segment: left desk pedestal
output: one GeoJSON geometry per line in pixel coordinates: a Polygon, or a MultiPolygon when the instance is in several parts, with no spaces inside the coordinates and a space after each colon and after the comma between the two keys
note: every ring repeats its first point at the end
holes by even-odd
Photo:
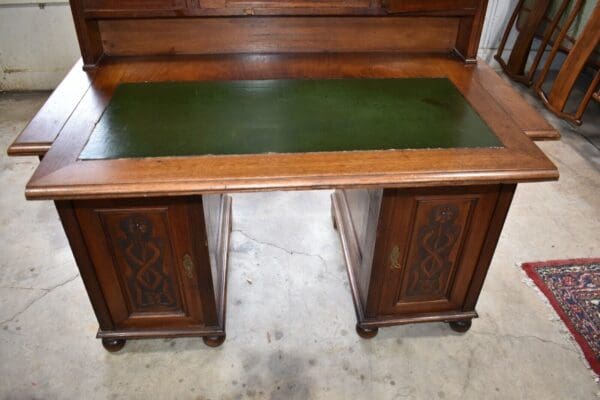
{"type": "Polygon", "coordinates": [[[119,351],[128,339],[167,337],[200,336],[208,346],[219,346],[225,339],[227,256],[231,223],[231,198],[226,195],[204,195],[202,196],[122,199],[57,201],[56,205],[84,283],[100,326],[97,337],[102,339],[104,347],[110,351],[119,351]]]}

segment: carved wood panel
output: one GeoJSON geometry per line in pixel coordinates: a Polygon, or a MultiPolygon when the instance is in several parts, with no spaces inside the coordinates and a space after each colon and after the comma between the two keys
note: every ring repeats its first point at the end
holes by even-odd
{"type": "Polygon", "coordinates": [[[457,266],[457,259],[464,240],[468,220],[476,203],[476,199],[465,199],[459,201],[449,202],[445,200],[423,200],[417,201],[414,217],[415,221],[406,264],[406,271],[397,302],[415,300],[422,298],[429,299],[447,299],[451,281],[457,266]]]}
{"type": "Polygon", "coordinates": [[[172,246],[168,232],[167,209],[144,209],[134,213],[128,212],[100,211],[99,215],[105,234],[108,239],[115,264],[115,268],[131,311],[137,313],[151,311],[181,310],[181,299],[179,286],[174,268],[176,262],[173,257],[172,246]]]}
{"type": "Polygon", "coordinates": [[[498,186],[465,188],[462,193],[453,188],[412,190],[386,190],[383,198],[373,267],[381,277],[381,294],[378,307],[380,313],[403,313],[451,310],[460,310],[468,290],[491,219],[498,196],[498,186]]]}
{"type": "Polygon", "coordinates": [[[216,323],[216,306],[207,245],[202,201],[198,198],[190,200],[176,199],[165,201],[150,199],[132,201],[128,200],[85,201],[77,202],[75,208],[78,220],[101,287],[116,328],[120,329],[148,327],[185,328],[216,323]]]}

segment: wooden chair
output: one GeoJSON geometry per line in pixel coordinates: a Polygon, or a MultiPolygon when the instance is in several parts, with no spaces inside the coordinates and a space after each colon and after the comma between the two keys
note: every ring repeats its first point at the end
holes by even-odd
{"type": "MultiPolygon", "coordinates": [[[[531,0],[531,5],[525,0],[521,0],[516,6],[502,39],[495,58],[509,77],[514,80],[529,86],[533,84],[534,76],[549,45],[553,46],[553,39],[562,29],[560,23],[574,0],[562,0],[559,5],[555,7],[552,1],[542,0],[531,0]],[[505,50],[506,44],[513,29],[517,29],[518,35],[516,39],[508,61],[503,60],[502,56],[505,50]],[[540,40],[539,46],[531,63],[527,68],[533,42],[535,38],[540,40]]],[[[572,12],[579,13],[584,5],[584,0],[576,0],[572,7],[572,12]]]]}
{"type": "MultiPolygon", "coordinates": [[[[531,85],[531,78],[539,62],[538,56],[527,72],[525,71],[534,38],[543,22],[550,5],[550,0],[535,0],[533,7],[527,9],[525,0],[520,0],[513,13],[505,31],[496,55],[494,57],[501,66],[506,74],[512,79],[527,85],[531,85]],[[514,28],[519,31],[508,61],[504,61],[502,57],[509,37],[514,28]],[[518,26],[519,17],[523,17],[525,11],[526,16],[520,30],[518,26]]],[[[559,18],[555,18],[552,23],[548,28],[540,48],[545,48],[556,24],[559,18]]],[[[568,3],[570,0],[564,0],[563,3],[568,3]]]]}
{"type": "Polygon", "coordinates": [[[598,86],[600,82],[600,68],[597,68],[594,77],[575,111],[571,113],[564,111],[567,103],[579,76],[589,64],[600,42],[600,4],[596,4],[592,14],[586,25],[570,50],[562,66],[558,75],[554,81],[549,92],[544,91],[543,87],[551,67],[578,13],[578,9],[573,9],[554,44],[541,74],[534,85],[535,90],[548,109],[561,118],[566,119],[578,125],[582,123],[581,119],[592,98],[598,99],[598,86]]]}

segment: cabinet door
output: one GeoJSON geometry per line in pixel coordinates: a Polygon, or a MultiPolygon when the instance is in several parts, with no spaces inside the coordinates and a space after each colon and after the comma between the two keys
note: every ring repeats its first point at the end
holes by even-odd
{"type": "Polygon", "coordinates": [[[486,187],[404,190],[385,190],[383,198],[373,268],[383,276],[378,314],[406,314],[461,310],[469,289],[470,282],[473,277],[499,194],[499,186],[486,187]]]}
{"type": "Polygon", "coordinates": [[[164,328],[188,328],[216,324],[216,311],[201,197],[150,200],[86,201],[75,202],[75,211],[102,290],[110,311],[116,329],[150,328],[154,326],[164,328]]]}

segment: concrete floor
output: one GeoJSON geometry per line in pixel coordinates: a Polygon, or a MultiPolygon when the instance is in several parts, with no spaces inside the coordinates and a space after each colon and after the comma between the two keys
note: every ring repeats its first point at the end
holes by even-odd
{"type": "MultiPolygon", "coordinates": [[[[33,158],[7,158],[4,150],[44,101],[46,93],[0,95],[0,341],[0,399],[115,399],[119,398],[186,399],[364,399],[590,399],[598,396],[599,388],[576,347],[565,335],[563,326],[534,290],[526,285],[518,265],[524,261],[600,256],[600,152],[563,122],[551,118],[564,134],[564,140],[539,144],[561,169],[560,182],[520,185],[478,305],[480,317],[466,335],[458,335],[441,323],[385,328],[372,340],[362,340],[354,333],[355,317],[337,233],[331,228],[328,191],[234,195],[234,225],[231,253],[226,343],[218,349],[206,347],[200,339],[130,341],[120,353],[108,354],[94,337],[97,324],[52,203],[24,201],[23,188],[39,161],[33,158]]],[[[592,132],[600,126],[600,112],[593,109],[583,130],[592,132]]]]}

